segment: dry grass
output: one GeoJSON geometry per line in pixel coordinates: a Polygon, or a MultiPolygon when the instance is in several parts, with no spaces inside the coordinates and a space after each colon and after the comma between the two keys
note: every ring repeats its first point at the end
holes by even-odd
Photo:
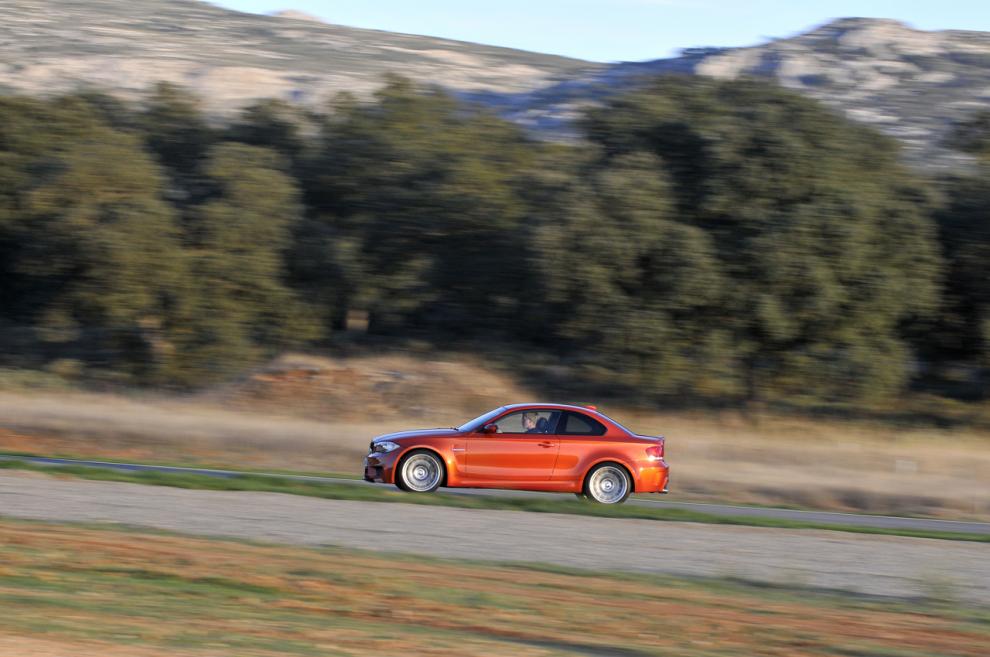
{"type": "Polygon", "coordinates": [[[642,576],[616,576],[373,555],[365,553],[261,546],[223,541],[0,521],[0,648],[25,651],[5,654],[70,655],[373,655],[616,655],[623,657],[658,655],[759,655],[775,656],[846,655],[983,656],[990,640],[985,610],[967,610],[941,604],[896,604],[820,594],[642,576]]]}
{"type": "Polygon", "coordinates": [[[504,376],[487,370],[482,363],[463,359],[420,358],[403,354],[344,359],[334,359],[289,353],[237,383],[210,392],[202,397],[206,401],[219,402],[228,407],[267,413],[281,413],[288,409],[296,416],[339,423],[393,418],[406,420],[418,417],[431,420],[460,421],[478,409],[487,410],[512,400],[526,399],[532,396],[504,376]]]}
{"type": "Polygon", "coordinates": [[[398,430],[409,423],[395,420],[378,423],[322,423],[314,420],[223,409],[198,402],[147,399],[139,400],[103,395],[20,396],[0,393],[0,427],[0,450],[184,463],[208,463],[216,465],[354,471],[360,468],[360,459],[371,437],[391,429],[398,430]]]}
{"type": "MultiPolygon", "coordinates": [[[[397,356],[338,361],[291,355],[235,385],[194,398],[139,397],[43,392],[32,394],[0,393],[0,450],[101,458],[112,458],[223,466],[357,473],[369,438],[396,429],[454,425],[502,403],[531,400],[533,396],[496,374],[482,372],[477,364],[440,362],[397,356]]],[[[980,519],[990,519],[990,433],[959,429],[901,428],[875,423],[762,417],[757,425],[730,414],[644,413],[609,407],[607,411],[635,431],[668,436],[668,458],[674,468],[671,499],[783,505],[838,510],[980,519]]]]}
{"type": "Polygon", "coordinates": [[[879,424],[770,417],[761,418],[758,426],[724,418],[681,415],[632,416],[627,417],[632,429],[655,433],[668,435],[668,459],[675,469],[673,484],[679,496],[702,501],[731,500],[738,503],[779,504],[846,511],[990,519],[990,434],[983,432],[926,428],[896,428],[879,424]]]}

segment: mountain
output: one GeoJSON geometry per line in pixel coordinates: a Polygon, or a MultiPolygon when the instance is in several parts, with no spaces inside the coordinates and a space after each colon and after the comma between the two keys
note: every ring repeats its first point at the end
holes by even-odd
{"type": "Polygon", "coordinates": [[[320,18],[300,11],[288,9],[290,10],[281,10],[269,13],[269,15],[279,18],[285,18],[320,23],[326,23],[320,18]]]}
{"type": "Polygon", "coordinates": [[[155,82],[163,80],[185,85],[202,96],[209,111],[226,114],[258,98],[276,98],[318,105],[344,90],[364,95],[381,85],[385,73],[394,72],[422,81],[437,82],[457,90],[491,90],[519,92],[543,87],[572,76],[592,74],[601,65],[555,56],[442,39],[328,25],[294,11],[272,16],[241,13],[190,0],[3,0],[0,4],[0,90],[38,95],[70,91],[85,86],[104,88],[125,97],[136,98],[155,82]]]}
{"type": "Polygon", "coordinates": [[[472,96],[497,105],[506,116],[535,129],[566,131],[578,109],[610,95],[640,85],[644,78],[660,74],[695,74],[718,78],[763,77],[818,100],[903,142],[907,160],[926,168],[956,168],[969,160],[941,146],[951,123],[975,111],[990,109],[990,33],[967,31],[921,32],[895,20],[845,17],[796,36],[745,48],[691,48],[677,57],[637,63],[622,63],[533,92],[517,94],[478,93],[472,96]]]}
{"type": "Polygon", "coordinates": [[[506,116],[548,137],[573,135],[572,120],[582,108],[640,84],[649,76],[674,73],[729,77],[761,76],[819,100],[904,142],[907,160],[927,168],[958,167],[968,159],[941,146],[950,122],[979,109],[990,109],[990,33],[959,31],[924,32],[892,20],[855,18],[840,19],[798,35],[744,48],[691,48],[670,59],[609,65],[471,43],[331,25],[291,10],[268,16],[241,13],[190,0],[4,0],[0,6],[0,91],[46,95],[88,86],[103,88],[127,98],[139,98],[155,81],[164,80],[187,86],[203,97],[208,111],[226,115],[258,98],[274,97],[310,105],[322,104],[342,90],[367,95],[391,72],[444,86],[463,97],[491,104],[506,116]]]}

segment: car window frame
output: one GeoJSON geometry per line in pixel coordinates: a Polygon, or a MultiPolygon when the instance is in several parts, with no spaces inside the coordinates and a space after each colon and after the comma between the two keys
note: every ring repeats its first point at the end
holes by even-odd
{"type": "Polygon", "coordinates": [[[512,409],[492,420],[487,424],[494,424],[498,425],[503,419],[512,415],[526,413],[551,413],[551,425],[546,433],[518,433],[500,432],[488,435],[513,437],[514,436],[547,436],[556,435],[557,429],[564,412],[560,409],[534,407],[536,408],[512,409]]]}
{"type": "Polygon", "coordinates": [[[487,412],[470,420],[462,425],[455,428],[459,431],[467,433],[474,433],[480,431],[483,427],[502,415],[505,410],[505,406],[502,406],[487,412]]]}
{"type": "Polygon", "coordinates": [[[562,412],[555,428],[558,436],[565,437],[586,437],[595,438],[604,436],[609,433],[609,425],[590,415],[576,410],[567,410],[562,412]],[[590,423],[599,425],[602,430],[600,433],[565,433],[561,430],[567,428],[567,415],[575,415],[583,418],[590,423]]]}

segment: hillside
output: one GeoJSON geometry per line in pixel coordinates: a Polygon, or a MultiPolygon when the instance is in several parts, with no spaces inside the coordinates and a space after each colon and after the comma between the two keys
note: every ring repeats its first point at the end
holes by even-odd
{"type": "Polygon", "coordinates": [[[633,87],[645,76],[661,74],[695,74],[719,78],[764,77],[837,108],[853,119],[869,125],[904,142],[908,159],[923,167],[953,167],[965,162],[965,158],[940,147],[950,122],[980,109],[990,109],[990,33],[959,31],[924,32],[893,20],[857,18],[840,19],[798,35],[746,48],[692,48],[678,57],[638,63],[624,63],[535,92],[485,98],[499,105],[509,117],[537,128],[565,130],[578,108],[612,93],[633,87]]]}
{"type": "Polygon", "coordinates": [[[312,105],[322,103],[340,91],[368,92],[379,86],[388,71],[423,81],[437,81],[454,89],[517,92],[545,86],[566,76],[593,71],[595,65],[565,58],[441,39],[336,26],[305,19],[295,11],[269,16],[241,13],[190,0],[6,0],[0,4],[0,90],[33,94],[51,94],[89,85],[108,89],[126,97],[136,97],[156,81],[164,80],[187,86],[203,96],[210,111],[227,113],[257,98],[279,98],[312,105]]]}
{"type": "Polygon", "coordinates": [[[923,32],[893,20],[843,18],[798,35],[744,48],[690,48],[677,57],[644,62],[606,65],[541,54],[449,40],[329,25],[292,10],[268,16],[239,13],[192,0],[8,0],[0,5],[0,90],[38,95],[69,91],[86,86],[104,88],[128,98],[138,98],[153,82],[164,80],[187,86],[202,96],[212,114],[227,114],[258,98],[275,97],[311,106],[320,105],[342,90],[365,95],[378,87],[389,72],[444,86],[469,98],[492,104],[508,117],[547,137],[572,135],[571,121],[580,109],[610,94],[632,87],[645,76],[675,72],[719,77],[762,76],[822,101],[904,142],[908,159],[924,167],[956,167],[966,159],[940,146],[950,121],[990,105],[990,33],[958,31],[923,32]]]}

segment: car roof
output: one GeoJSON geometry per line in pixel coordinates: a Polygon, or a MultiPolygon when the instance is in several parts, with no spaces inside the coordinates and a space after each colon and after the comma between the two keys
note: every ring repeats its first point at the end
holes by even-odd
{"type": "Polygon", "coordinates": [[[520,403],[504,405],[505,410],[514,410],[530,408],[542,408],[558,410],[571,410],[597,413],[597,409],[592,407],[573,404],[548,403],[529,402],[531,403],[520,403]]]}
{"type": "Polygon", "coordinates": [[[545,409],[565,411],[576,411],[596,417],[618,430],[630,435],[635,435],[635,434],[607,416],[595,407],[591,406],[584,406],[575,404],[545,403],[533,402],[529,403],[506,404],[500,408],[506,412],[517,410],[534,409],[545,409]]]}

